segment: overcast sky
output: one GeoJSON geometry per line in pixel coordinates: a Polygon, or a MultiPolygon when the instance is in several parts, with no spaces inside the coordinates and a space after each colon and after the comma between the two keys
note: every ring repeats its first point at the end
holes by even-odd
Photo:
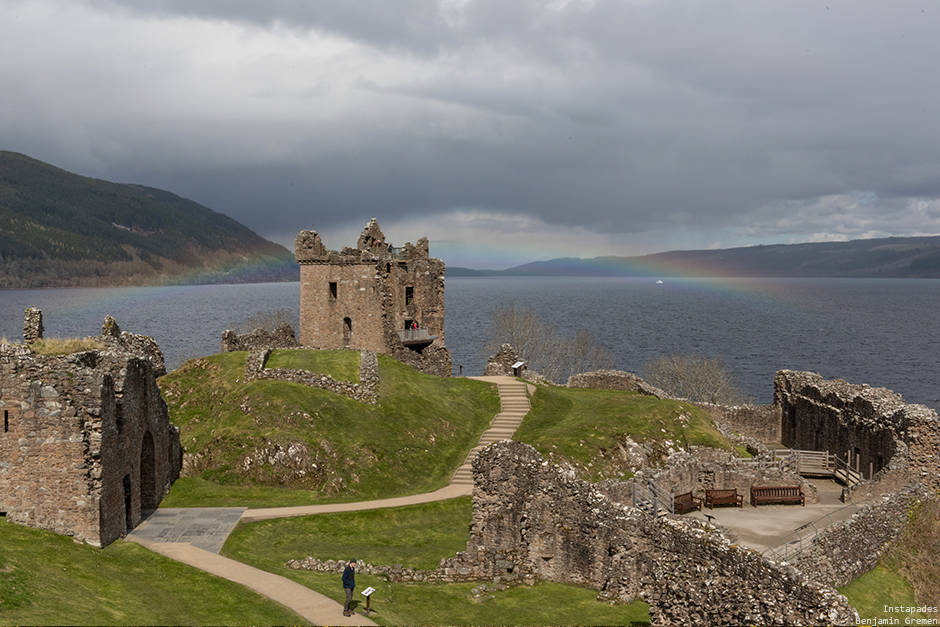
{"type": "Polygon", "coordinates": [[[429,236],[432,253],[451,265],[505,267],[533,260],[779,243],[940,234],[940,6],[935,1],[793,0],[438,0],[0,0],[0,149],[15,150],[79,174],[166,189],[235,218],[262,235],[290,247],[301,228],[316,228],[330,249],[350,245],[372,216],[395,245],[429,236]]]}

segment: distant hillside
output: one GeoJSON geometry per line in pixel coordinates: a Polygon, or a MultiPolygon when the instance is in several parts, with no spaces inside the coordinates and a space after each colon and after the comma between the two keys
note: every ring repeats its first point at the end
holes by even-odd
{"type": "Polygon", "coordinates": [[[866,278],[940,278],[940,236],[926,237],[892,238],[784,245],[767,245],[717,250],[675,251],[635,257],[598,257],[590,259],[563,258],[531,263],[499,271],[447,268],[447,277],[466,276],[586,276],[653,277],[687,276],[696,277],[843,277],[866,278]]]}
{"type": "Polygon", "coordinates": [[[18,153],[0,150],[0,288],[73,287],[165,284],[230,283],[297,280],[300,274],[292,253],[282,246],[266,240],[229,217],[165,191],[137,185],[117,184],[73,174],[18,153]]]}

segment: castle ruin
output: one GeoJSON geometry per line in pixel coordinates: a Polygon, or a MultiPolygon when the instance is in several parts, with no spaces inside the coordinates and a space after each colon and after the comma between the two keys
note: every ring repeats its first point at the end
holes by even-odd
{"type": "Polygon", "coordinates": [[[345,247],[339,252],[327,249],[316,231],[302,230],[295,241],[295,257],[301,269],[300,324],[300,344],[321,349],[363,349],[388,354],[424,372],[441,376],[450,376],[452,372],[450,355],[444,344],[444,262],[429,256],[428,238],[420,238],[416,245],[409,243],[399,249],[387,243],[377,221],[373,218],[359,236],[356,248],[345,247]]]}
{"type": "Polygon", "coordinates": [[[100,340],[107,349],[85,351],[63,356],[44,356],[33,353],[28,346],[42,336],[41,314],[36,310],[27,311],[26,345],[0,345],[0,409],[4,426],[0,438],[0,510],[8,521],[72,536],[91,545],[103,547],[123,536],[140,522],[142,510],[156,508],[180,473],[182,455],[178,429],[170,423],[167,408],[156,382],[156,375],[162,368],[162,353],[143,354],[130,352],[129,346],[156,348],[151,338],[122,333],[108,316],[100,340]]]}

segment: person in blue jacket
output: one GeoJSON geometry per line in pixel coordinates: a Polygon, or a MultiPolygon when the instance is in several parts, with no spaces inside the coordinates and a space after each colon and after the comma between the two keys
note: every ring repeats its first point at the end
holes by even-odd
{"type": "Polygon", "coordinates": [[[343,587],[346,595],[346,598],[344,606],[344,616],[351,616],[352,614],[350,607],[353,591],[355,587],[355,574],[356,560],[350,560],[343,573],[342,578],[343,587]]]}

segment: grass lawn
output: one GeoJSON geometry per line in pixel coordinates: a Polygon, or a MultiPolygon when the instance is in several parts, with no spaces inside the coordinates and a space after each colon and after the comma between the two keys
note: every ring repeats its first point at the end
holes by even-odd
{"type": "MultiPolygon", "coordinates": [[[[494,385],[468,379],[432,377],[380,354],[379,406],[364,404],[333,393],[297,384],[263,380],[245,385],[243,372],[247,353],[233,351],[191,361],[159,381],[169,407],[171,420],[179,429],[188,461],[183,474],[193,480],[174,488],[163,507],[226,505],[265,506],[368,500],[426,492],[444,487],[501,407],[494,385]],[[282,461],[269,463],[279,455],[282,461]]],[[[346,376],[337,371],[346,361],[358,368],[357,351],[277,351],[276,358],[311,364],[333,363],[326,373],[339,379],[346,376]]]]}
{"type": "Polygon", "coordinates": [[[636,442],[648,445],[655,456],[668,454],[670,447],[677,450],[692,445],[702,445],[731,450],[729,443],[717,430],[707,412],[685,402],[665,400],[635,393],[592,389],[573,389],[539,386],[532,402],[532,410],[512,438],[533,445],[544,457],[557,461],[566,460],[578,468],[583,478],[593,481],[609,478],[628,478],[632,474],[619,452],[627,436],[636,442]]]}
{"type": "MultiPolygon", "coordinates": [[[[471,590],[481,584],[471,583],[440,585],[423,584],[390,584],[383,579],[358,575],[353,608],[358,611],[365,609],[365,599],[360,593],[367,585],[376,589],[371,598],[371,609],[377,612],[368,618],[381,625],[471,625],[476,626],[537,625],[649,625],[648,606],[640,601],[625,605],[610,605],[597,601],[595,591],[563,584],[547,583],[489,592],[482,604],[472,598],[471,590]]],[[[292,570],[287,576],[340,602],[344,601],[339,575],[321,574],[292,570]]]]}
{"type": "Polygon", "coordinates": [[[239,585],[165,558],[134,543],[118,541],[102,549],[74,542],[70,537],[8,523],[0,518],[0,625],[235,625],[306,624],[302,618],[280,605],[239,585]]]}
{"type": "Polygon", "coordinates": [[[850,603],[859,613],[860,619],[898,619],[902,625],[905,618],[940,620],[940,615],[919,613],[905,614],[883,611],[885,606],[896,607],[918,607],[911,584],[900,573],[881,565],[845,586],[838,590],[847,597],[850,603]]]}
{"type": "Polygon", "coordinates": [[[355,559],[374,564],[395,564],[424,569],[434,569],[443,557],[450,557],[465,549],[470,536],[470,523],[472,516],[472,504],[470,496],[444,501],[403,507],[266,520],[238,525],[225,544],[223,553],[241,561],[252,560],[252,564],[277,573],[289,559],[299,559],[309,555],[324,559],[344,560],[355,559]]]}
{"type": "MultiPolygon", "coordinates": [[[[381,510],[262,521],[239,525],[225,544],[223,554],[254,566],[292,579],[339,601],[344,600],[339,576],[286,569],[287,560],[311,556],[326,560],[356,559],[375,564],[397,564],[426,569],[435,568],[441,559],[466,549],[472,510],[470,498],[465,497],[442,502],[381,510]]],[[[357,574],[357,591],[369,586],[376,588],[371,604],[378,613],[370,618],[381,624],[446,625],[613,625],[649,624],[648,607],[642,602],[612,606],[596,601],[596,591],[559,584],[542,584],[492,592],[490,597],[482,603],[475,601],[469,591],[481,583],[441,585],[419,584],[390,584],[381,578],[357,574]]],[[[360,610],[365,604],[364,598],[356,594],[360,610]]]]}
{"type": "Polygon", "coordinates": [[[334,350],[274,350],[269,358],[266,367],[305,370],[320,374],[328,374],[336,380],[341,381],[359,382],[360,355],[358,351],[334,350]]]}

